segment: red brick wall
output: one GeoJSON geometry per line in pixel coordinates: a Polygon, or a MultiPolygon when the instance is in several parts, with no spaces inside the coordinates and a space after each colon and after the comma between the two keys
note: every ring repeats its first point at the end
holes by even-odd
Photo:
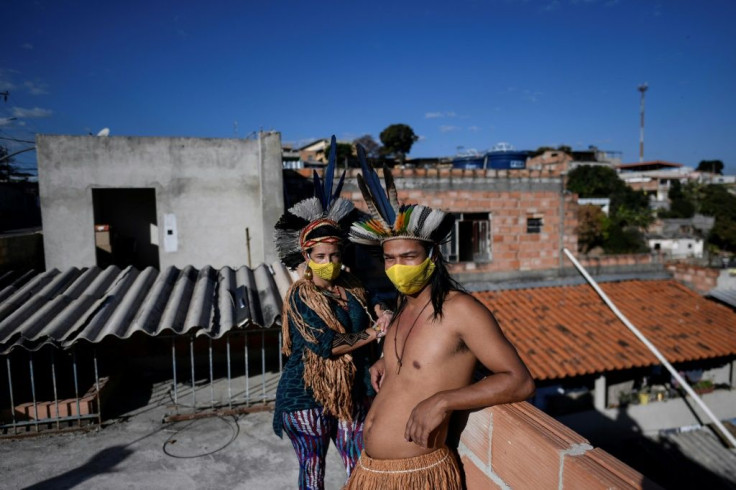
{"type": "Polygon", "coordinates": [[[703,295],[717,286],[718,277],[720,273],[718,270],[697,265],[684,262],[669,262],[666,266],[667,270],[673,273],[675,279],[683,283],[691,289],[703,295]]]}
{"type": "MultiPolygon", "coordinates": [[[[438,169],[406,169],[394,172],[398,190],[399,201],[409,203],[419,203],[450,212],[491,213],[491,244],[492,261],[483,263],[465,262],[450,265],[450,272],[487,272],[540,270],[558,268],[561,262],[560,238],[562,233],[562,246],[577,251],[577,203],[574,195],[569,194],[561,195],[559,188],[552,190],[535,189],[531,179],[541,179],[547,175],[541,171],[471,170],[442,168],[438,169]],[[493,183],[506,182],[509,189],[520,182],[530,184],[519,186],[525,190],[491,190],[490,184],[486,190],[478,189],[483,182],[493,183]],[[541,217],[544,222],[540,234],[530,234],[526,231],[527,217],[541,217]],[[446,189],[423,189],[421,184],[436,182],[439,178],[455,182],[446,189]],[[565,217],[561,217],[561,203],[563,207],[565,217]]],[[[343,191],[343,197],[350,199],[361,209],[366,209],[359,191],[343,191]]],[[[561,185],[558,180],[556,184],[547,184],[547,189],[561,185]]]]}
{"type": "Polygon", "coordinates": [[[624,489],[659,488],[656,484],[601,449],[592,447],[589,441],[528,403],[524,402],[488,408],[471,414],[461,436],[458,452],[465,475],[468,490],[507,488],[563,488],[592,490],[613,488],[624,489]]]}
{"type": "Polygon", "coordinates": [[[652,254],[645,253],[643,254],[631,254],[609,255],[594,257],[576,257],[583,267],[604,267],[611,266],[634,265],[651,264],[654,260],[652,254]]]}

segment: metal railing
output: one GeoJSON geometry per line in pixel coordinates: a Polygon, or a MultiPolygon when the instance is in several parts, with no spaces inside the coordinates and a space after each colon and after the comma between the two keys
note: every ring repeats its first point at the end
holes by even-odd
{"type": "Polygon", "coordinates": [[[276,389],[283,367],[281,352],[282,337],[280,328],[271,329],[231,331],[221,339],[225,348],[225,377],[216,376],[212,339],[208,339],[206,371],[202,373],[202,363],[196,363],[195,348],[196,337],[171,337],[172,376],[171,395],[175,413],[187,412],[192,413],[240,407],[246,410],[255,404],[264,404],[275,400],[276,389]],[[181,381],[180,368],[182,355],[177,356],[177,343],[188,342],[188,380],[181,381]],[[234,359],[232,341],[239,337],[243,339],[242,361],[234,359]],[[258,357],[254,359],[254,352],[258,353],[258,357]],[[254,373],[254,364],[258,365],[254,373]]]}
{"type": "MultiPolygon", "coordinates": [[[[28,366],[28,386],[30,390],[30,400],[16,405],[16,391],[21,380],[16,378],[14,383],[13,369],[10,354],[6,357],[9,409],[8,414],[0,418],[0,437],[26,435],[50,429],[58,431],[68,428],[81,428],[85,422],[101,423],[100,400],[100,392],[107,379],[101,380],[98,369],[96,350],[92,351],[92,361],[94,376],[94,384],[84,395],[80,396],[80,389],[78,363],[76,347],[70,351],[71,363],[67,368],[71,369],[74,397],[62,399],[59,395],[57,357],[57,349],[48,349],[50,357],[47,366],[49,370],[46,375],[53,394],[53,401],[38,400],[37,389],[39,379],[44,376],[36,371],[39,353],[26,351],[28,366]]],[[[21,353],[16,357],[22,357],[21,353]]]]}
{"type": "MultiPolygon", "coordinates": [[[[162,345],[169,340],[171,348],[171,371],[168,410],[174,411],[172,417],[205,416],[226,411],[245,412],[267,409],[275,398],[277,385],[283,368],[281,349],[282,340],[281,329],[277,328],[232,331],[217,340],[186,335],[164,337],[162,345]]],[[[0,388],[0,399],[7,398],[5,407],[0,407],[0,437],[19,437],[51,431],[75,430],[102,424],[102,404],[100,398],[110,377],[126,375],[112,363],[101,378],[96,347],[85,353],[84,365],[80,366],[76,345],[68,351],[49,346],[40,351],[16,351],[6,356],[7,390],[0,388]],[[88,382],[92,377],[91,387],[82,395],[80,389],[80,378],[88,382]],[[38,385],[43,385],[43,394],[39,394],[38,385]],[[60,355],[65,358],[61,367],[59,361],[60,355]],[[64,371],[64,376],[60,376],[60,369],[64,371]]]]}

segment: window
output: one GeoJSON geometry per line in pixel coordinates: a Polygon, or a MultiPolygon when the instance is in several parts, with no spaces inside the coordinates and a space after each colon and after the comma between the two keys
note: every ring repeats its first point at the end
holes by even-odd
{"type": "Polygon", "coordinates": [[[447,241],[442,244],[441,249],[443,254],[449,262],[489,262],[491,258],[491,236],[490,213],[455,213],[456,220],[455,225],[447,241]]]}
{"type": "Polygon", "coordinates": [[[540,233],[543,225],[543,219],[540,217],[527,217],[527,233],[533,233],[537,234],[540,233]]]}

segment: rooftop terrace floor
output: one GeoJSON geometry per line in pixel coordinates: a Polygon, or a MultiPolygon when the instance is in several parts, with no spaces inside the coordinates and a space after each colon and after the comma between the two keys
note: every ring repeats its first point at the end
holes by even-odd
{"type": "MultiPolygon", "coordinates": [[[[296,487],[299,469],[289,438],[279,439],[271,430],[272,412],[268,411],[224,417],[214,417],[167,423],[161,422],[170,411],[169,382],[154,384],[147,403],[119,414],[114,420],[104,423],[101,430],[48,435],[12,440],[0,440],[0,488],[17,489],[25,488],[36,489],[129,489],[133,488],[162,489],[228,488],[237,489],[291,489],[296,487]]],[[[345,483],[345,472],[336,450],[332,446],[327,454],[326,489],[339,489],[345,483]]]]}

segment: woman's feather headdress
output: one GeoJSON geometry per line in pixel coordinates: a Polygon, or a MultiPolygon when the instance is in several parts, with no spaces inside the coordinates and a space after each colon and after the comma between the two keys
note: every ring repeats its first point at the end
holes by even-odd
{"type": "Polygon", "coordinates": [[[363,147],[357,144],[358,155],[362,171],[358,176],[358,184],[370,215],[353,223],[350,229],[349,238],[352,242],[368,245],[379,245],[388,240],[402,238],[413,239],[436,243],[440,243],[451,231],[454,222],[453,215],[423,205],[399,203],[394,179],[389,169],[384,165],[383,172],[386,190],[381,187],[380,179],[374,169],[367,164],[363,147]]]}
{"type": "Polygon", "coordinates": [[[314,191],[314,197],[300,201],[285,212],[275,225],[274,240],[277,252],[282,262],[289,268],[294,268],[304,261],[302,254],[304,245],[302,231],[310,225],[319,220],[328,220],[337,224],[341,231],[339,239],[344,238],[351,223],[355,217],[356,212],[352,202],[339,197],[344,182],[345,170],[333,190],[333,184],[336,162],[336,137],[332,135],[328,163],[324,175],[324,179],[320,179],[315,169],[313,173],[314,191]]]}

